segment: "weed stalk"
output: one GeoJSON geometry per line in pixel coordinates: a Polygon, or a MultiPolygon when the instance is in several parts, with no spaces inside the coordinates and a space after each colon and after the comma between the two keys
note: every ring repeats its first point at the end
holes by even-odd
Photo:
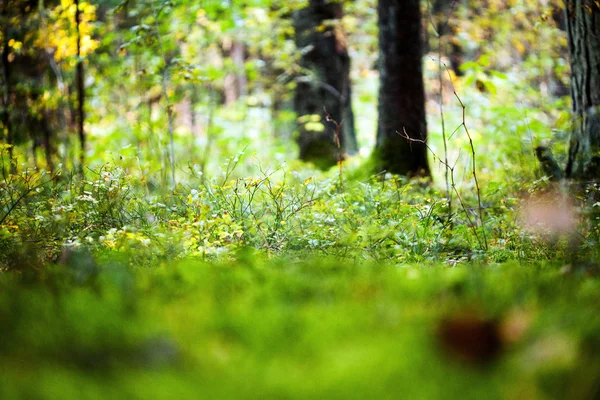
{"type": "Polygon", "coordinates": [[[173,104],[172,104],[167,90],[169,79],[169,63],[158,26],[158,18],[159,20],[161,10],[156,10],[153,1],[150,2],[154,19],[154,29],[162,59],[164,64],[162,74],[162,90],[166,103],[166,107],[168,122],[168,129],[170,146],[169,149],[171,172],[171,181],[173,190],[175,189],[176,183],[175,177],[174,144],[174,125],[173,104]]]}

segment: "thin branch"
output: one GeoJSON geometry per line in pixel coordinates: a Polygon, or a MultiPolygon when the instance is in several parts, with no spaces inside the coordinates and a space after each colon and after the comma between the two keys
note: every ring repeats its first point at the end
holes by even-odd
{"type": "Polygon", "coordinates": [[[426,142],[425,140],[413,138],[410,137],[404,128],[402,133],[396,131],[400,136],[410,143],[415,142],[423,144],[431,153],[435,160],[436,158],[450,173],[450,180],[451,186],[454,191],[472,230],[479,244],[482,249],[487,249],[487,243],[484,235],[483,242],[480,237],[477,230],[477,225],[472,219],[464,202],[456,186],[454,175],[454,171],[456,164],[451,166],[445,161],[440,158],[436,154],[426,142]]]}
{"type": "Polygon", "coordinates": [[[336,88],[331,85],[327,83],[307,75],[303,76],[297,77],[294,80],[301,83],[312,83],[324,89],[334,96],[342,102],[344,102],[345,98],[336,88]]]}
{"type": "Polygon", "coordinates": [[[339,123],[328,113],[324,106],[324,111],[326,115],[326,121],[335,125],[335,131],[334,142],[338,150],[339,179],[340,187],[340,191],[343,191],[344,187],[343,180],[343,155],[341,147],[341,142],[340,138],[342,125],[344,121],[339,123]]]}
{"type": "MultiPolygon", "coordinates": [[[[436,29],[434,18],[431,9],[431,2],[428,0],[429,13],[431,26],[438,40],[438,72],[439,94],[439,111],[441,122],[442,135],[444,150],[444,160],[446,165],[448,165],[448,139],[446,135],[443,101],[443,94],[442,53],[443,47],[442,34],[446,29],[449,24],[451,13],[454,9],[457,3],[457,0],[453,1],[450,7],[450,10],[440,30],[436,29]]],[[[446,195],[448,202],[448,214],[449,220],[452,213],[452,196],[450,188],[450,182],[449,175],[450,171],[446,166],[445,171],[446,195]]]]}
{"type": "MultiPolygon", "coordinates": [[[[472,173],[477,191],[477,195],[479,215],[480,221],[482,228],[484,224],[483,213],[483,209],[481,199],[481,192],[479,183],[476,171],[476,155],[473,143],[473,141],[466,124],[466,108],[464,104],[454,89],[454,94],[460,104],[462,108],[462,125],[469,140],[470,147],[471,151],[472,161],[472,173]]],[[[482,233],[486,250],[488,246],[486,234],[484,229],[482,229],[482,233]]]]}

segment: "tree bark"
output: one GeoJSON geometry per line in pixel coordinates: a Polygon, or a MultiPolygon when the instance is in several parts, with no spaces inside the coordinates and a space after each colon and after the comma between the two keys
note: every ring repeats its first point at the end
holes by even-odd
{"type": "MultiPolygon", "coordinates": [[[[16,165],[13,161],[13,142],[11,121],[10,114],[10,74],[11,72],[8,58],[10,50],[8,43],[10,35],[9,34],[8,24],[4,24],[8,21],[8,4],[2,4],[2,8],[0,10],[0,23],[5,26],[2,30],[3,37],[2,52],[0,56],[0,60],[2,87],[2,132],[0,132],[0,139],[10,146],[8,149],[10,172],[15,174],[16,170],[16,165]]],[[[2,173],[4,176],[4,165],[2,165],[2,173]]]]}
{"type": "Polygon", "coordinates": [[[575,125],[572,132],[566,173],[568,177],[581,180],[591,179],[596,180],[600,179],[600,6],[596,0],[566,0],[565,4],[566,16],[566,22],[571,70],[571,94],[575,119],[575,125]]]}
{"type": "Polygon", "coordinates": [[[427,156],[427,131],[425,109],[425,96],[422,69],[421,13],[419,0],[378,0],[379,48],[379,64],[380,82],[378,111],[379,117],[375,156],[378,160],[378,169],[407,176],[430,176],[430,171],[427,156]],[[400,136],[407,135],[411,140],[400,136]]]}
{"type": "Polygon", "coordinates": [[[85,117],[84,110],[85,91],[84,84],[84,73],[83,62],[81,54],[81,34],[80,30],[81,18],[81,12],[79,8],[79,0],[75,0],[75,17],[76,29],[77,51],[76,77],[77,103],[77,127],[80,144],[79,166],[82,172],[85,160],[86,138],[84,128],[85,117]]]}
{"type": "Polygon", "coordinates": [[[327,0],[310,0],[308,6],[303,9],[294,12],[293,16],[297,47],[302,53],[300,64],[303,70],[303,75],[296,79],[297,84],[294,101],[294,107],[299,119],[299,133],[300,159],[309,161],[322,168],[327,168],[336,164],[343,152],[352,153],[357,151],[356,137],[351,103],[350,60],[345,37],[339,23],[343,14],[342,3],[327,0]],[[341,149],[336,148],[336,127],[325,120],[327,114],[342,126],[339,140],[341,149]],[[318,124],[310,118],[301,118],[305,116],[320,116],[320,123],[324,126],[323,130],[315,129],[318,124]]]}

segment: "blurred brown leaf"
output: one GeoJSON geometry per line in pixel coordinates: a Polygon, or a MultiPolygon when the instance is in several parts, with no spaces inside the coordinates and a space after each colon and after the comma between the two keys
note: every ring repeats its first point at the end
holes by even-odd
{"type": "Polygon", "coordinates": [[[503,344],[500,325],[496,320],[488,319],[475,315],[464,314],[451,317],[444,319],[440,324],[438,330],[438,337],[444,349],[449,353],[464,362],[474,364],[487,364],[497,359],[503,349],[503,344]]]}

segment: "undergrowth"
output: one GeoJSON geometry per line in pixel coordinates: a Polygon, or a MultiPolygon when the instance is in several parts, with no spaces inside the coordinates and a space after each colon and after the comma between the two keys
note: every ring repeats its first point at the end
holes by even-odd
{"type": "Polygon", "coordinates": [[[543,179],[513,187],[499,183],[488,183],[483,188],[480,211],[476,193],[467,187],[461,188],[461,203],[449,208],[447,196],[426,180],[407,180],[399,176],[378,175],[362,180],[346,180],[340,188],[339,172],[324,173],[309,169],[296,171],[283,164],[275,168],[265,168],[254,159],[256,175],[241,177],[236,170],[244,156],[240,153],[223,164],[220,174],[209,180],[192,173],[173,190],[151,191],[140,178],[116,164],[106,164],[95,170],[89,169],[84,178],[77,176],[50,176],[43,171],[27,170],[17,175],[6,174],[1,186],[0,246],[3,250],[1,260],[4,269],[18,269],[55,262],[66,248],[85,248],[93,252],[136,250],[138,256],[131,261],[139,266],[151,265],[189,256],[208,258],[224,257],[242,247],[251,247],[271,255],[302,257],[309,255],[328,255],[343,259],[389,261],[404,263],[445,263],[452,266],[469,261],[487,262],[556,260],[570,263],[574,253],[587,263],[597,259],[598,229],[597,225],[598,185],[588,186],[577,198],[578,224],[575,232],[545,232],[543,227],[532,230],[523,223],[523,205],[532,194],[550,192],[553,184],[543,179]],[[489,248],[482,247],[480,236],[489,237],[489,248]]]}

